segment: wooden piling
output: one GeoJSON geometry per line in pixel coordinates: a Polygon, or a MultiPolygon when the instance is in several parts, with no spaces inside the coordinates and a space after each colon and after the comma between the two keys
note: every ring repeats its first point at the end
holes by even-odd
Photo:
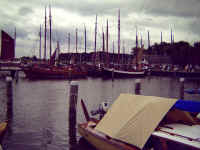
{"type": "Polygon", "coordinates": [[[179,95],[180,99],[184,99],[184,80],[186,79],[182,78],[181,78],[179,79],[180,83],[180,90],[179,94],[181,95],[179,95]]]}
{"type": "Polygon", "coordinates": [[[11,70],[10,73],[10,75],[14,80],[15,76],[16,71],[15,70],[11,70]]]}
{"type": "Polygon", "coordinates": [[[77,144],[76,135],[76,110],[78,95],[78,82],[74,81],[73,80],[70,84],[70,88],[69,103],[69,142],[70,150],[75,150],[76,144],[77,144]]]}
{"type": "Polygon", "coordinates": [[[16,71],[15,76],[16,83],[17,81],[18,83],[19,75],[19,71],[16,71]]]}
{"type": "Polygon", "coordinates": [[[7,93],[7,112],[6,116],[7,114],[8,128],[8,132],[11,136],[12,133],[11,124],[12,124],[13,112],[13,94],[12,79],[13,81],[12,77],[8,76],[6,77],[7,87],[6,89],[7,93]]]}
{"type": "Polygon", "coordinates": [[[135,93],[136,95],[140,95],[141,94],[140,89],[141,91],[141,79],[136,79],[135,82],[135,93]]]}

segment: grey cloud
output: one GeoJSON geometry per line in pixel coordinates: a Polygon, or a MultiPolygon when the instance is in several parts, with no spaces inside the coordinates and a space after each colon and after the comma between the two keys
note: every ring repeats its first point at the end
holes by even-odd
{"type": "Polygon", "coordinates": [[[16,27],[16,34],[17,38],[26,39],[27,38],[29,33],[25,30],[22,28],[16,27]]]}
{"type": "Polygon", "coordinates": [[[200,28],[199,30],[200,26],[200,22],[199,18],[197,18],[193,20],[189,25],[189,29],[191,29],[192,33],[195,34],[196,34],[200,35],[200,28]]]}
{"type": "MultiPolygon", "coordinates": [[[[32,1],[22,0],[12,0],[11,2],[5,1],[0,2],[1,6],[0,11],[0,18],[6,18],[0,20],[0,27],[6,29],[9,33],[13,35],[15,25],[17,29],[17,38],[21,39],[20,41],[28,39],[33,40],[38,38],[38,34],[39,28],[39,22],[38,27],[34,27],[31,23],[30,18],[26,17],[32,15],[36,9],[42,9],[50,3],[53,11],[54,8],[62,9],[67,12],[78,15],[82,17],[95,16],[97,13],[99,17],[103,16],[110,18],[114,17],[116,22],[116,28],[117,26],[117,20],[118,10],[120,7],[121,15],[121,36],[130,47],[135,45],[135,28],[137,24],[139,31],[146,36],[147,29],[150,29],[152,33],[152,39],[159,40],[159,39],[153,35],[160,35],[160,31],[165,31],[170,30],[170,26],[173,26],[175,32],[178,31],[181,33],[186,32],[191,33],[191,36],[196,37],[200,36],[200,29],[199,31],[200,23],[200,0],[170,0],[166,1],[154,0],[142,0],[138,1],[134,0],[126,0],[122,1],[118,0],[103,0],[99,1],[87,0],[75,0],[71,1],[61,0],[57,1],[53,0],[36,0],[32,1]],[[132,34],[123,34],[123,32],[129,32],[132,34]],[[124,36],[131,36],[129,41],[129,37],[122,37],[124,36]],[[25,24],[26,21],[30,23],[29,24],[25,24]]],[[[52,33],[54,45],[58,39],[62,45],[67,44],[67,33],[70,32],[71,34],[71,45],[75,45],[75,32],[74,23],[72,22],[73,27],[54,27],[52,33]]],[[[94,45],[94,38],[92,33],[87,33],[87,45],[93,49],[94,45]]],[[[79,45],[82,44],[79,39],[83,39],[83,29],[79,29],[78,37],[79,41],[79,45]]],[[[19,47],[23,49],[23,44],[24,44],[27,49],[26,41],[23,43],[19,43],[19,47]]],[[[93,27],[90,32],[94,31],[93,27]]],[[[59,25],[59,21],[55,23],[59,25]]],[[[42,17],[45,14],[41,14],[42,17]]],[[[110,33],[113,34],[118,34],[116,33],[110,33]]],[[[98,41],[99,43],[102,41],[98,41]]]]}
{"type": "Polygon", "coordinates": [[[21,16],[25,16],[29,14],[33,13],[33,11],[30,7],[24,6],[20,8],[18,12],[19,15],[21,16]]]}
{"type": "Polygon", "coordinates": [[[200,15],[200,5],[199,1],[195,0],[170,0],[166,1],[154,0],[153,1],[149,1],[146,3],[145,10],[146,13],[150,13],[154,15],[167,16],[171,16],[188,17],[192,17],[194,16],[199,17],[200,15]]]}

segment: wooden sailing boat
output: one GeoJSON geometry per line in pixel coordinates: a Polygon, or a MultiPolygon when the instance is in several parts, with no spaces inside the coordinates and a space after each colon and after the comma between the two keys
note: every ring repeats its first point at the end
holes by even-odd
{"type": "Polygon", "coordinates": [[[171,99],[151,96],[146,96],[125,94],[121,94],[108,111],[103,118],[99,121],[92,119],[88,117],[88,121],[85,123],[79,124],[78,129],[79,133],[91,144],[99,150],[130,150],[149,149],[154,148],[166,150],[169,149],[174,149],[178,147],[178,149],[200,150],[200,120],[195,120],[195,117],[192,117],[189,112],[191,111],[196,112],[200,112],[196,105],[200,106],[200,103],[196,103],[192,106],[189,102],[182,100],[171,99]]]}
{"type": "MultiPolygon", "coordinates": [[[[63,65],[65,66],[59,64],[59,55],[60,49],[59,42],[57,42],[57,47],[52,56],[51,53],[51,10],[49,11],[50,25],[50,59],[49,61],[44,61],[47,63],[41,64],[34,64],[31,66],[22,69],[25,73],[27,78],[32,79],[68,79],[85,78],[87,75],[87,71],[83,69],[78,66],[74,65],[73,64],[68,66],[67,65],[63,65]]],[[[44,51],[44,59],[46,60],[46,8],[45,10],[45,32],[44,51]]],[[[40,35],[41,37],[41,34],[40,35]]]]}
{"type": "Polygon", "coordinates": [[[92,77],[101,77],[102,75],[102,68],[100,63],[100,59],[99,55],[96,54],[98,54],[97,51],[96,40],[97,42],[97,16],[96,14],[95,29],[94,44],[94,51],[92,55],[92,62],[91,64],[87,64],[88,71],[88,75],[92,77]]]}
{"type": "MultiPolygon", "coordinates": [[[[142,69],[141,67],[141,63],[137,63],[140,62],[142,57],[143,52],[143,48],[137,48],[138,50],[138,55],[136,57],[137,62],[136,61],[137,67],[138,68],[125,69],[121,68],[119,64],[120,64],[120,11],[119,9],[118,24],[118,66],[114,67],[109,67],[109,64],[106,64],[103,69],[103,73],[104,77],[112,77],[117,78],[126,77],[124,78],[129,77],[127,78],[134,77],[141,77],[145,75],[145,73],[142,69]]],[[[107,32],[108,30],[108,25],[107,27],[107,32]]],[[[137,38],[136,36],[136,40],[137,42],[137,38]]],[[[106,58],[108,59],[108,57],[106,58]]],[[[110,61],[106,61],[108,62],[110,61]]],[[[108,38],[107,39],[108,41],[108,38]]]]}

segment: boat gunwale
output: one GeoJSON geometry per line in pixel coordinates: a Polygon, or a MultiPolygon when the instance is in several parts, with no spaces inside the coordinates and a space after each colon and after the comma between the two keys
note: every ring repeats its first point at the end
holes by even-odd
{"type": "MultiPolygon", "coordinates": [[[[110,137],[107,135],[97,131],[98,130],[95,130],[91,127],[88,126],[88,123],[81,123],[83,124],[78,124],[78,128],[79,130],[83,130],[93,136],[101,140],[102,140],[108,144],[112,144],[110,145],[117,147],[121,150],[140,150],[139,148],[133,145],[131,145],[127,143],[114,139],[111,137],[110,137]]],[[[94,146],[93,143],[92,145],[94,146]]]]}
{"type": "Polygon", "coordinates": [[[106,71],[112,71],[116,73],[126,73],[130,75],[142,75],[146,72],[144,71],[129,71],[117,70],[113,68],[102,68],[106,71]]]}

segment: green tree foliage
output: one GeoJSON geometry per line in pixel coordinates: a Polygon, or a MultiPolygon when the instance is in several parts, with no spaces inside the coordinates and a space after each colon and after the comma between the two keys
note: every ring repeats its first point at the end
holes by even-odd
{"type": "Polygon", "coordinates": [[[178,41],[180,42],[171,43],[173,44],[169,43],[163,42],[159,44],[157,43],[156,43],[150,47],[147,51],[148,54],[151,55],[169,56],[171,57],[174,64],[176,64],[184,66],[187,64],[189,64],[196,65],[196,64],[200,65],[200,42],[195,42],[193,47],[188,42],[184,41],[178,41]]]}

